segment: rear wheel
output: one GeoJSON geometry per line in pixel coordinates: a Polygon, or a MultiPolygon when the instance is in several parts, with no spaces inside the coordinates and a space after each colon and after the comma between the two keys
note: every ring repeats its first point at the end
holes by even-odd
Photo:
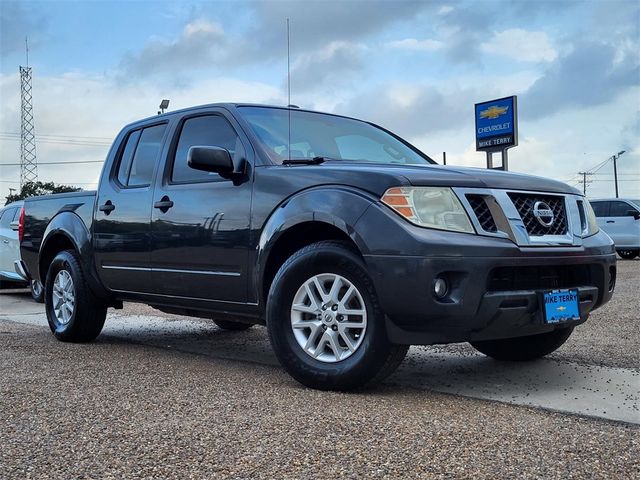
{"type": "Polygon", "coordinates": [[[323,241],[303,248],[288,259],[278,272],[271,287],[267,304],[267,325],[271,343],[280,362],[295,379],[306,386],[326,390],[350,390],[381,380],[394,371],[402,361],[408,349],[407,345],[393,345],[388,341],[384,320],[372,282],[360,257],[341,242],[323,241]]]}
{"type": "Polygon", "coordinates": [[[469,342],[474,348],[484,354],[497,360],[512,361],[526,361],[538,359],[555,351],[567,341],[573,331],[573,327],[568,327],[541,334],[528,336],[504,339],[484,341],[469,342]]]}
{"type": "Polygon", "coordinates": [[[101,333],[106,317],[107,306],[97,298],[89,288],[85,280],[85,276],[76,252],[69,250],[60,252],[53,260],[49,268],[45,285],[45,304],[48,323],[52,332],[58,340],[70,342],[88,342],[93,340],[101,333]]]}
{"type": "Polygon", "coordinates": [[[617,250],[618,255],[623,259],[625,259],[630,260],[635,258],[640,254],[640,250],[635,249],[619,249],[621,250],[617,250]]]}
{"type": "Polygon", "coordinates": [[[252,324],[245,323],[225,320],[214,320],[214,323],[220,328],[224,330],[235,331],[243,331],[248,329],[252,327],[252,324]]]}
{"type": "Polygon", "coordinates": [[[38,303],[44,303],[44,287],[39,281],[35,280],[31,280],[30,285],[32,298],[38,303]]]}

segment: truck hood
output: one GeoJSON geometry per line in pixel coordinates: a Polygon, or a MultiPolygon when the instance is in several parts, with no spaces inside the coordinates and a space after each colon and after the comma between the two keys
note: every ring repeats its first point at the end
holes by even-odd
{"type": "MultiPolygon", "coordinates": [[[[580,194],[578,190],[562,182],[542,177],[518,173],[467,167],[459,167],[436,165],[378,165],[355,163],[341,166],[353,171],[362,170],[363,174],[370,172],[404,178],[409,184],[417,186],[441,186],[519,190],[523,190],[570,194],[580,194]]],[[[334,167],[337,162],[327,162],[326,166],[334,167]]]]}

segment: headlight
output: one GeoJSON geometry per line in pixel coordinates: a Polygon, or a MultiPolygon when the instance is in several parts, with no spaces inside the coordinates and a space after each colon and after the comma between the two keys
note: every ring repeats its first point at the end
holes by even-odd
{"type": "Polygon", "coordinates": [[[596,216],[588,200],[585,198],[581,201],[584,208],[584,212],[586,217],[586,225],[583,226],[583,237],[587,237],[595,234],[599,232],[599,225],[598,227],[596,216]]]}
{"type": "Polygon", "coordinates": [[[461,203],[452,190],[447,187],[395,187],[387,190],[381,200],[388,206],[415,225],[431,228],[470,233],[476,233],[461,203]]]}

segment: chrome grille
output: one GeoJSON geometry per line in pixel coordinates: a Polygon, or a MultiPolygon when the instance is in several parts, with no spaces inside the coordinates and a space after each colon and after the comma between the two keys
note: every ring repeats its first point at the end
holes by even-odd
{"type": "Polygon", "coordinates": [[[519,193],[509,192],[509,196],[517,210],[529,235],[532,236],[557,235],[564,235],[568,232],[566,214],[564,201],[564,197],[560,196],[545,195],[525,193],[519,193]],[[545,202],[553,212],[554,216],[554,221],[550,226],[546,226],[540,223],[534,215],[533,210],[536,202],[545,202]]]}
{"type": "Polygon", "coordinates": [[[484,197],[480,195],[466,195],[467,199],[480,225],[484,231],[493,233],[497,232],[497,227],[490,210],[484,197]]]}

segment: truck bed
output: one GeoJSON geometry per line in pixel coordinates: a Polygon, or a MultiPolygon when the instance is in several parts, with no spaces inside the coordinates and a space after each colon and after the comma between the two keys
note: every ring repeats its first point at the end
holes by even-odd
{"type": "Polygon", "coordinates": [[[21,255],[31,275],[35,275],[38,270],[37,266],[39,250],[48,224],[55,216],[62,212],[71,212],[80,217],[89,232],[92,232],[93,210],[97,191],[92,190],[39,196],[26,199],[24,204],[25,214],[24,236],[21,246],[21,255]]]}

